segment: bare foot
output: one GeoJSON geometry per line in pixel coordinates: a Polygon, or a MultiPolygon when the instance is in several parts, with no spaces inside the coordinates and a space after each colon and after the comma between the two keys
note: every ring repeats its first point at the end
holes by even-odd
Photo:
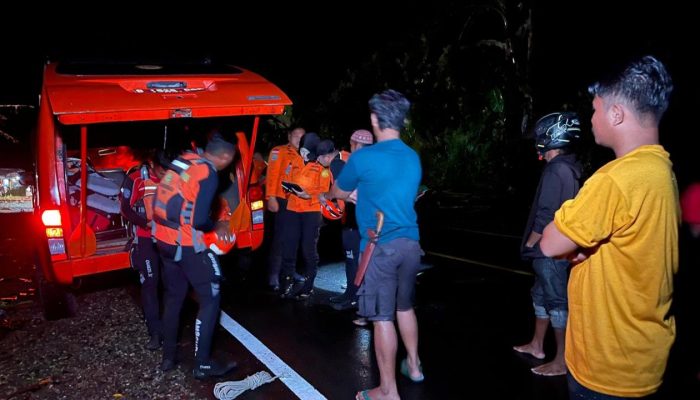
{"type": "Polygon", "coordinates": [[[518,346],[513,346],[513,349],[518,352],[528,354],[532,356],[537,359],[541,359],[540,360],[545,358],[545,356],[544,352],[540,349],[535,347],[532,343],[529,343],[524,345],[518,346]]]}
{"type": "Polygon", "coordinates": [[[535,374],[543,376],[558,376],[567,374],[567,369],[564,361],[553,360],[552,362],[541,365],[537,367],[532,368],[531,371],[535,374]]]}
{"type": "Polygon", "coordinates": [[[355,397],[356,400],[400,400],[398,393],[389,394],[385,394],[382,392],[380,386],[372,389],[358,392],[355,397]]]}

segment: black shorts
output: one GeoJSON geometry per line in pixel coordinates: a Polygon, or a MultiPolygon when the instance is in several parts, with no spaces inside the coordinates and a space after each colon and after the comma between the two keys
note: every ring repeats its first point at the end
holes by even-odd
{"type": "Polygon", "coordinates": [[[359,297],[358,301],[359,315],[373,321],[394,321],[396,311],[407,311],[413,307],[416,276],[420,268],[420,259],[423,252],[418,241],[406,238],[399,238],[386,243],[378,244],[375,248],[362,284],[358,292],[359,297]]]}

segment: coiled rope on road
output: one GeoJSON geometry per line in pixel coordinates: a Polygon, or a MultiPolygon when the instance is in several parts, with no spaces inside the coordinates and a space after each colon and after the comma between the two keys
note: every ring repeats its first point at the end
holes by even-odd
{"type": "Polygon", "coordinates": [[[272,376],[266,371],[261,371],[249,376],[242,380],[238,381],[229,381],[217,383],[214,388],[213,392],[216,399],[225,400],[233,400],[247,390],[253,390],[262,385],[273,381],[279,377],[277,376],[272,376]]]}

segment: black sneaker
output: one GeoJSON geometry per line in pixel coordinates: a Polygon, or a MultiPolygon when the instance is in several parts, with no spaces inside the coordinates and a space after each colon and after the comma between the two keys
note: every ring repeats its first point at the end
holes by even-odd
{"type": "Polygon", "coordinates": [[[288,279],[283,280],[279,290],[280,297],[284,299],[292,297],[293,293],[294,285],[294,281],[290,278],[286,278],[288,279]]]}
{"type": "Polygon", "coordinates": [[[226,362],[225,364],[221,364],[212,361],[206,364],[198,364],[193,370],[193,375],[195,379],[205,379],[209,377],[215,377],[222,376],[228,373],[237,367],[237,362],[233,361],[226,362]]]}
{"type": "Polygon", "coordinates": [[[147,350],[156,350],[160,348],[162,343],[162,336],[159,334],[155,334],[150,336],[150,339],[145,346],[147,350]]]}

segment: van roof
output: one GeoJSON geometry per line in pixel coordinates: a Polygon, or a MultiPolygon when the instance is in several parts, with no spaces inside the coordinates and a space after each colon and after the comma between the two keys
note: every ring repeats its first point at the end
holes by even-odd
{"type": "Polygon", "coordinates": [[[47,96],[53,113],[64,124],[78,124],[125,121],[160,120],[189,117],[211,117],[282,114],[285,106],[293,104],[287,95],[276,86],[261,76],[245,69],[224,64],[148,64],[126,63],[101,64],[95,63],[53,63],[46,66],[44,74],[44,90],[43,95],[47,96]]]}

